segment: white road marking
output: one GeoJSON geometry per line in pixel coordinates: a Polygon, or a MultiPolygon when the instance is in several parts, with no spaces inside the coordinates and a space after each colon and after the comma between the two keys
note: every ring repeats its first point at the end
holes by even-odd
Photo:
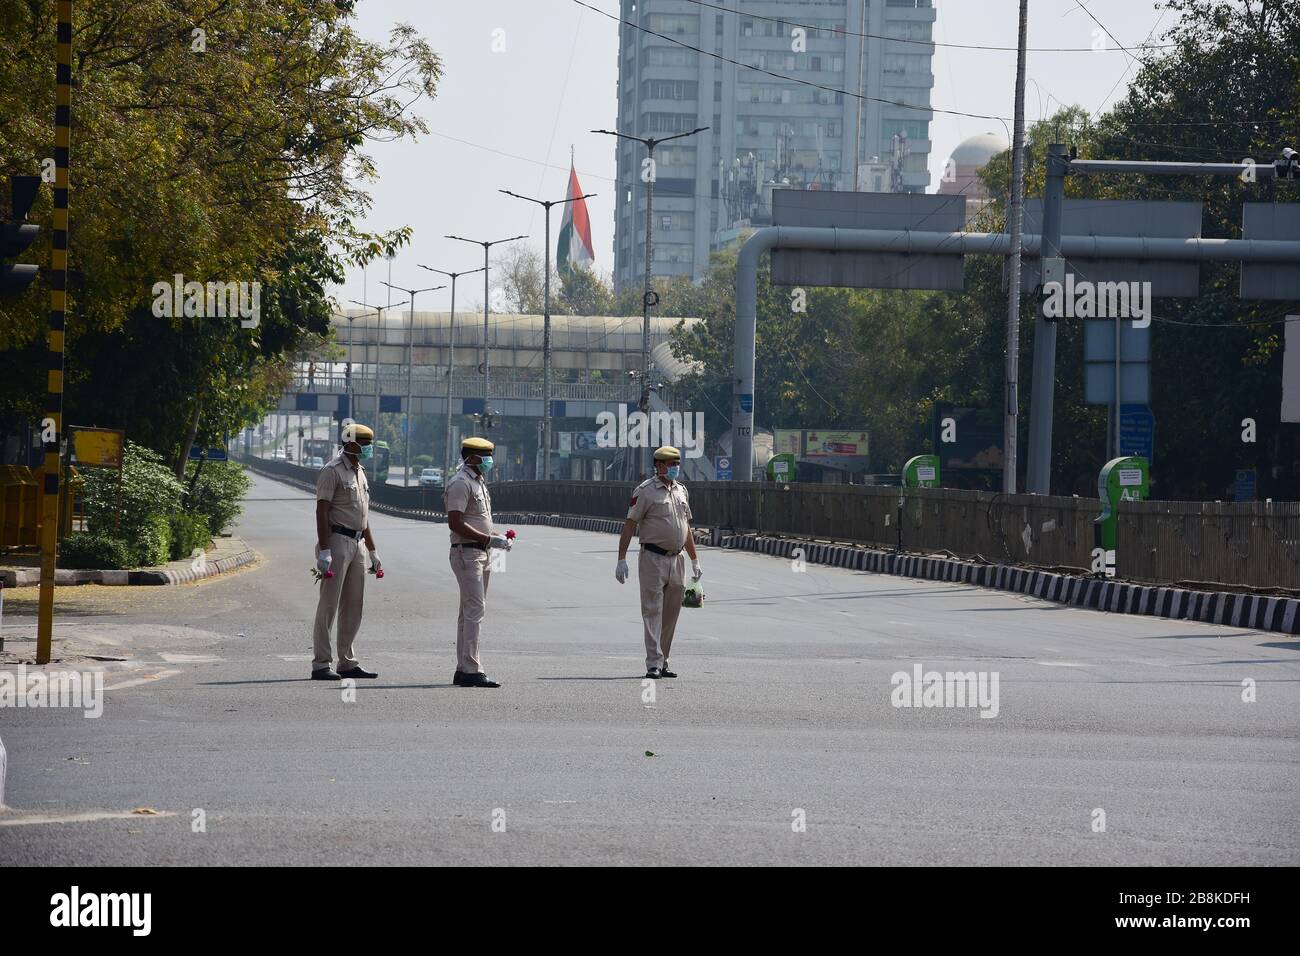
{"type": "Polygon", "coordinates": [[[141,819],[177,816],[174,811],[159,811],[149,814],[137,814],[132,811],[86,811],[63,814],[28,812],[10,810],[6,812],[0,812],[0,826],[13,826],[89,822],[118,819],[141,819]]]}
{"type": "Polygon", "coordinates": [[[117,690],[152,682],[183,673],[179,670],[164,670],[146,677],[137,678],[110,685],[105,685],[103,690],[117,690]]]}
{"type": "Polygon", "coordinates": [[[1090,666],[1089,664],[1058,661],[1048,661],[1040,660],[1034,662],[1043,666],[1066,667],[1086,667],[1090,666]]]}
{"type": "Polygon", "coordinates": [[[805,599],[793,596],[785,596],[790,600],[800,603],[808,603],[805,599]]]}
{"type": "Polygon", "coordinates": [[[225,659],[214,655],[197,655],[163,652],[159,655],[165,663],[178,664],[186,664],[220,662],[225,659]]]}

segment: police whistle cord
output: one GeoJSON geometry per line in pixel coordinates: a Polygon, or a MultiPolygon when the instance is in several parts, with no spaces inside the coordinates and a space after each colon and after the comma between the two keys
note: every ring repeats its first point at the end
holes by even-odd
{"type": "Polygon", "coordinates": [[[43,463],[43,492],[41,534],[41,570],[38,607],[37,664],[49,663],[52,651],[52,624],[58,537],[61,466],[60,448],[63,429],[63,409],[66,296],[68,268],[68,198],[70,143],[72,0],[57,0],[56,45],[55,169],[50,284],[50,306],[47,335],[47,398],[45,419],[42,423],[43,463]]]}

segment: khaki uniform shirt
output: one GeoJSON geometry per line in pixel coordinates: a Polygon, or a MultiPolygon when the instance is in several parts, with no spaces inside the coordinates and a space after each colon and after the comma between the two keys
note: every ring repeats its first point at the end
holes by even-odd
{"type": "MultiPolygon", "coordinates": [[[[494,534],[490,495],[486,482],[467,465],[463,464],[447,484],[444,494],[445,507],[448,513],[452,511],[462,511],[467,526],[488,535],[494,534]]],[[[452,544],[474,543],[476,539],[462,535],[452,531],[450,535],[452,544]]]]}
{"type": "Polygon", "coordinates": [[[330,503],[328,518],[331,525],[340,525],[359,532],[368,527],[368,509],[370,497],[367,478],[363,466],[353,470],[347,459],[340,455],[322,468],[318,476],[316,497],[318,501],[326,501],[330,503]]]}
{"type": "Polygon", "coordinates": [[[638,522],[638,535],[641,542],[652,544],[671,552],[681,550],[685,545],[692,515],[685,486],[679,481],[675,481],[669,486],[657,477],[642,482],[635,490],[630,502],[627,518],[638,522]]]}

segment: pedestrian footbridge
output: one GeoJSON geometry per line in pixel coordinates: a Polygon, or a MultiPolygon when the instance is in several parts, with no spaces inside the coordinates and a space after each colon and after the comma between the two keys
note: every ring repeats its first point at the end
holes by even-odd
{"type": "MultiPolygon", "coordinates": [[[[333,316],[334,338],[344,353],[341,361],[301,364],[281,399],[277,411],[328,414],[337,419],[387,412],[446,415],[477,415],[489,408],[494,415],[543,418],[543,316],[498,314],[488,316],[486,335],[482,314],[456,313],[454,327],[449,312],[422,312],[386,314],[380,322],[373,311],[353,310],[333,316]]],[[[641,403],[643,317],[551,316],[552,381],[551,385],[552,417],[594,419],[598,413],[641,403]]],[[[700,319],[652,317],[650,385],[665,407],[671,407],[671,385],[691,368],[672,356],[668,336],[680,322],[689,327],[700,319]]]]}

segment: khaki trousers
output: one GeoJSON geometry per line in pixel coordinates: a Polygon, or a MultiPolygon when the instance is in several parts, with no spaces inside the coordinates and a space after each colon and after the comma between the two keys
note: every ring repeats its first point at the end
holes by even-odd
{"type": "Polygon", "coordinates": [[[639,553],[638,573],[647,667],[663,667],[668,659],[677,621],[681,610],[684,589],[685,561],[683,553],[673,556],[659,555],[642,548],[639,553]]]}
{"type": "Polygon", "coordinates": [[[449,561],[459,587],[460,598],[457,622],[457,669],[466,674],[480,673],[479,648],[480,630],[485,614],[486,597],[490,576],[487,551],[466,547],[451,547],[449,561]]]}
{"type": "Polygon", "coordinates": [[[329,540],[334,576],[319,583],[320,593],[313,631],[313,671],[328,669],[331,663],[331,632],[337,616],[338,670],[346,670],[359,666],[353,651],[353,644],[361,622],[366,566],[361,542],[332,532],[329,540]]]}

